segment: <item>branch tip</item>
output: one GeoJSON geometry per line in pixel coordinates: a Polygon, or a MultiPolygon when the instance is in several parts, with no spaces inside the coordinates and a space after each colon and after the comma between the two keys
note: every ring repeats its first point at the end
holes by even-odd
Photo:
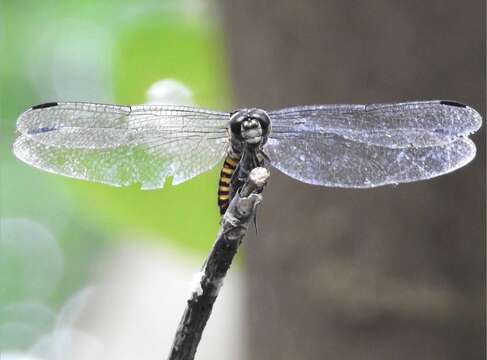
{"type": "Polygon", "coordinates": [[[268,169],[263,167],[257,167],[250,172],[249,176],[249,180],[253,182],[257,187],[263,187],[267,181],[270,175],[270,173],[268,169]]]}
{"type": "Polygon", "coordinates": [[[195,275],[192,284],[192,293],[178,327],[171,351],[168,360],[193,360],[206,323],[211,313],[214,302],[223,283],[225,277],[240,244],[246,233],[255,212],[256,207],[263,199],[262,192],[270,176],[269,169],[262,167],[257,167],[251,171],[241,189],[234,196],[221,220],[220,229],[217,239],[201,271],[195,275]]]}

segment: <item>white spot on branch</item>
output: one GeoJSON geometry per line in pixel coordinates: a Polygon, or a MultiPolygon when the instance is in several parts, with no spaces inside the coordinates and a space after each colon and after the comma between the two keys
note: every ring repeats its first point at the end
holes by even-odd
{"type": "Polygon", "coordinates": [[[250,172],[249,177],[252,182],[257,186],[260,187],[264,186],[270,175],[270,174],[269,170],[263,167],[257,167],[250,172]]]}
{"type": "Polygon", "coordinates": [[[192,292],[192,294],[196,294],[197,296],[201,296],[203,292],[203,290],[201,286],[201,282],[204,275],[204,270],[202,270],[194,275],[190,283],[190,288],[192,292]]]}

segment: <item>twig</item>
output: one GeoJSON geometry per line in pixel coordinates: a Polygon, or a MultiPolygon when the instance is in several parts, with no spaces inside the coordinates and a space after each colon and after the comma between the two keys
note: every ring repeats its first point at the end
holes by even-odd
{"type": "Polygon", "coordinates": [[[193,360],[206,323],[211,313],[213,305],[217,297],[225,276],[230,266],[240,244],[255,214],[256,205],[262,201],[261,193],[269,177],[269,171],[265,168],[259,167],[252,170],[247,181],[234,197],[222,218],[220,230],[215,243],[200,273],[200,279],[188,302],[177,330],[171,351],[168,360],[193,360]]]}

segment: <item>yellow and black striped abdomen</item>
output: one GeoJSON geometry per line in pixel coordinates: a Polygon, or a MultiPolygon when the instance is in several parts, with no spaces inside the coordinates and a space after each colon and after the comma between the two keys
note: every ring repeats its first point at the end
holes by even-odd
{"type": "Polygon", "coordinates": [[[224,214],[229,205],[231,193],[231,179],[234,172],[240,160],[241,155],[230,151],[226,157],[224,161],[223,167],[220,174],[220,178],[218,192],[218,205],[220,209],[220,213],[224,214]]]}

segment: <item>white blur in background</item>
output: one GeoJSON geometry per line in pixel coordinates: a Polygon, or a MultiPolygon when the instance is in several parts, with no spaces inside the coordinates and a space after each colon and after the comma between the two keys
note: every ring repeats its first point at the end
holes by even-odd
{"type": "Polygon", "coordinates": [[[163,79],[154,83],[147,91],[147,104],[154,105],[176,105],[189,106],[193,105],[193,99],[191,90],[181,82],[173,79],[163,79]]]}
{"type": "MultiPolygon", "coordinates": [[[[165,247],[130,245],[131,235],[119,242],[119,246],[100,260],[91,283],[70,298],[56,314],[45,304],[63,272],[63,256],[55,239],[45,227],[26,219],[1,219],[0,251],[4,254],[17,254],[17,266],[12,267],[12,262],[0,267],[4,277],[10,271],[23,269],[24,286],[15,301],[0,308],[0,342],[3,360],[66,360],[129,359],[148,360],[165,358],[169,353],[179,321],[192,291],[192,280],[199,270],[204,260],[188,257],[177,250],[165,247]],[[20,350],[28,346],[28,351],[20,350]]],[[[198,359],[232,358],[237,360],[245,358],[244,350],[245,340],[243,328],[243,283],[238,267],[234,266],[226,279],[205,330],[197,353],[198,359]]],[[[20,276],[17,272],[9,276],[20,276]]]]}

